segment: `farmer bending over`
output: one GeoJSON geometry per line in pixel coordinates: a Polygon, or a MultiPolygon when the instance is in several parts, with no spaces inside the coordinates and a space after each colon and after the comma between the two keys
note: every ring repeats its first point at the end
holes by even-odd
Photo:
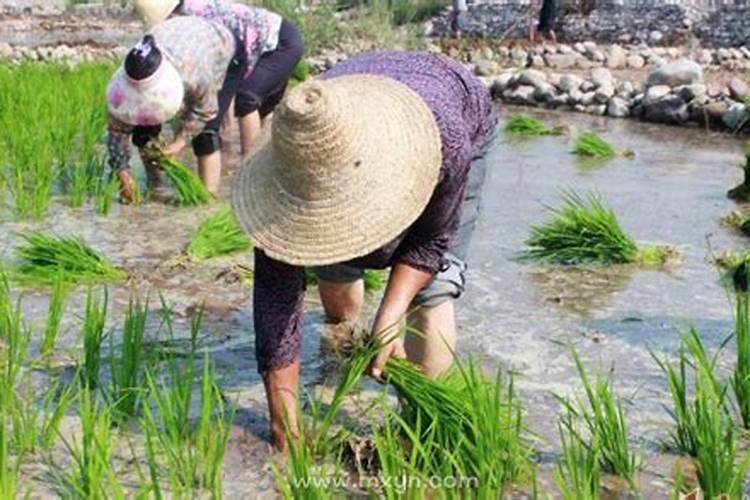
{"type": "Polygon", "coordinates": [[[274,12],[258,7],[221,0],[135,0],[135,8],[148,26],[152,27],[169,16],[196,16],[220,23],[232,32],[238,45],[237,60],[242,69],[234,76],[233,91],[235,95],[234,112],[239,121],[243,157],[250,153],[260,132],[262,120],[270,114],[283,97],[290,77],[303,52],[303,43],[300,33],[292,23],[274,12]]]}
{"type": "Polygon", "coordinates": [[[296,416],[306,266],[313,266],[319,278],[319,289],[327,318],[333,322],[350,322],[359,315],[363,300],[363,268],[391,268],[390,277],[371,331],[384,342],[370,372],[379,377],[389,357],[406,355],[432,376],[449,368],[456,337],[453,301],[464,292],[467,248],[479,214],[480,196],[491,147],[496,139],[496,119],[487,89],[473,75],[456,62],[439,55],[409,52],[385,52],[362,55],[336,65],[320,79],[298,87],[282,102],[275,114],[271,138],[242,170],[233,186],[233,206],[239,221],[257,245],[255,253],[254,318],[257,358],[267,394],[274,443],[284,449],[284,418],[288,415],[293,433],[297,431],[296,416]],[[386,342],[396,335],[404,318],[425,336],[409,335],[404,342],[386,342]]]}

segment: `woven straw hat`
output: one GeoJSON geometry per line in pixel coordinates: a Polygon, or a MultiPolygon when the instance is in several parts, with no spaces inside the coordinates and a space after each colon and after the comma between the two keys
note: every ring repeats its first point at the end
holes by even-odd
{"type": "Polygon", "coordinates": [[[174,10],[179,4],[179,0],[135,0],[134,7],[137,13],[149,30],[166,19],[174,10]]]}
{"type": "Polygon", "coordinates": [[[422,99],[411,89],[393,79],[370,75],[349,75],[331,79],[304,83],[290,93],[275,111],[271,136],[241,171],[233,186],[233,208],[240,223],[261,249],[272,258],[293,265],[307,266],[339,263],[366,255],[397,237],[417,219],[429,201],[438,179],[441,162],[441,140],[434,116],[422,99]]]}

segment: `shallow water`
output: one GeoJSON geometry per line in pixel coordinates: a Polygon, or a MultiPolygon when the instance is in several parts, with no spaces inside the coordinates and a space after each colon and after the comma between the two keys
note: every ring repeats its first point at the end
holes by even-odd
{"type": "MultiPolygon", "coordinates": [[[[550,123],[595,130],[620,149],[636,151],[635,159],[619,158],[604,162],[582,162],[570,153],[573,139],[554,137],[517,141],[501,135],[500,151],[485,185],[484,210],[471,251],[468,291],[458,307],[460,354],[480,356],[491,369],[500,365],[515,369],[532,428],[544,438],[539,444],[543,486],[551,487],[550,474],[556,448],[556,417],[558,409],[551,392],[567,394],[578,385],[566,344],[574,342],[588,366],[605,374],[613,366],[617,389],[627,398],[626,409],[634,442],[648,463],[641,485],[646,498],[662,498],[668,493],[673,458],[658,452],[658,443],[666,437],[670,421],[661,406],[666,400],[665,384],[648,350],[674,351],[681,327],[697,325],[709,345],[715,348],[731,329],[731,307],[708,254],[744,246],[744,240],[719,224],[719,218],[737,207],[724,196],[727,189],[740,182],[741,143],[732,137],[693,130],[595,118],[589,116],[532,111],[550,123]],[[683,257],[679,266],[665,270],[643,270],[627,267],[575,269],[543,268],[514,261],[528,234],[528,226],[546,219],[545,206],[558,206],[561,190],[596,190],[615,210],[624,228],[639,241],[677,245],[683,257]]],[[[233,440],[227,460],[227,497],[252,499],[273,488],[267,465],[265,403],[254,357],[250,287],[218,277],[237,263],[247,263],[247,254],[181,268],[176,259],[199,221],[214,208],[187,211],[150,202],[140,207],[117,207],[108,219],[86,210],[72,210],[56,205],[42,224],[0,223],[0,254],[11,258],[17,231],[30,228],[78,234],[135,276],[129,285],[110,289],[117,323],[132,290],[144,296],[150,289],[152,308],[158,308],[158,291],[173,305],[182,332],[186,334],[190,313],[205,303],[204,346],[215,354],[225,392],[240,401],[239,423],[245,430],[233,440]]],[[[322,313],[315,293],[309,293],[303,348],[303,383],[314,388],[329,372],[321,353],[322,313]]],[[[69,308],[60,349],[62,364],[77,345],[83,292],[77,292],[69,308]]],[[[31,323],[43,325],[47,300],[44,293],[29,291],[24,305],[31,323]]]]}

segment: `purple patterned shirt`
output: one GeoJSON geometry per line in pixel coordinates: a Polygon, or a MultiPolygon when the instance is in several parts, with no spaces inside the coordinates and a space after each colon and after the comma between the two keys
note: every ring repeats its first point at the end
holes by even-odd
{"type": "MultiPolygon", "coordinates": [[[[432,111],[441,135],[443,160],[438,183],[426,208],[416,222],[393,241],[370,254],[346,263],[360,268],[385,268],[399,262],[433,274],[439,270],[459,223],[464,190],[470,165],[486,141],[487,135],[493,131],[497,120],[488,91],[484,85],[460,64],[442,55],[413,52],[379,52],[361,55],[339,63],[322,76],[328,78],[351,74],[372,74],[390,77],[408,86],[420,96],[432,111]]],[[[256,339],[256,353],[261,371],[289,366],[299,355],[305,281],[303,269],[277,261],[256,250],[255,255],[254,320],[256,339]]]]}

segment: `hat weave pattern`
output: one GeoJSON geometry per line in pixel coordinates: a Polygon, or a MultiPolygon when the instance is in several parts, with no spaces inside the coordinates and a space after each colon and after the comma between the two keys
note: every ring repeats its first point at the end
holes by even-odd
{"type": "Polygon", "coordinates": [[[290,93],[275,112],[271,137],[242,169],[233,187],[233,204],[238,220],[260,248],[273,258],[294,265],[323,265],[346,261],[369,253],[397,237],[415,221],[428,203],[438,179],[442,159],[440,135],[432,112],[418,95],[408,87],[392,79],[371,75],[349,75],[328,80],[307,82],[290,93]]]}

